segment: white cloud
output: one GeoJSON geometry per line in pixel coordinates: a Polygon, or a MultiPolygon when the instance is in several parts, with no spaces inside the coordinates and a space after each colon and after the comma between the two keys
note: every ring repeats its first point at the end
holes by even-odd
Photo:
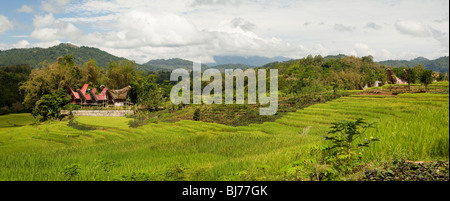
{"type": "Polygon", "coordinates": [[[77,38],[83,35],[83,32],[72,23],[65,22],[61,22],[55,19],[52,13],[42,16],[35,16],[33,20],[34,29],[32,33],[30,34],[30,38],[40,40],[46,42],[53,41],[61,39],[67,39],[72,40],[77,38]]]}
{"type": "Polygon", "coordinates": [[[21,40],[17,42],[17,43],[9,45],[7,44],[0,44],[0,49],[4,50],[8,49],[17,48],[31,48],[35,47],[46,48],[51,47],[57,45],[61,43],[62,42],[58,40],[45,42],[30,43],[26,40],[21,40]]]}
{"type": "Polygon", "coordinates": [[[172,47],[190,45],[200,43],[204,40],[204,33],[196,29],[196,27],[183,17],[169,13],[149,13],[137,11],[135,12],[128,12],[117,15],[115,19],[111,21],[95,22],[98,24],[106,24],[108,28],[114,30],[107,32],[93,32],[82,38],[80,42],[86,41],[101,46],[113,48],[136,48],[146,46],[167,46],[172,47]]]}
{"type": "Polygon", "coordinates": [[[400,33],[417,37],[426,37],[431,36],[431,32],[429,27],[425,24],[419,22],[409,21],[397,21],[395,24],[396,29],[400,32],[400,33]]]}
{"type": "MultiPolygon", "coordinates": [[[[263,38],[257,35],[253,30],[257,25],[240,17],[233,18],[216,23],[215,26],[204,29],[200,29],[184,16],[171,12],[147,12],[136,10],[131,11],[120,12],[103,16],[76,18],[67,18],[58,20],[60,24],[69,22],[94,24],[108,31],[96,31],[70,39],[75,43],[97,47],[114,52],[119,56],[129,58],[135,60],[139,63],[144,63],[149,59],[178,57],[188,59],[196,59],[201,58],[207,60],[203,62],[213,62],[212,55],[229,54],[236,54],[270,56],[270,57],[289,54],[297,54],[299,46],[292,46],[281,39],[276,37],[263,38]]],[[[56,30],[56,32],[52,32],[47,35],[46,41],[57,39],[62,39],[62,31],[56,30]]]]}
{"type": "Polygon", "coordinates": [[[16,11],[20,13],[33,13],[35,12],[33,8],[31,6],[25,5],[21,5],[23,6],[16,10],[16,11]]]}
{"type": "Polygon", "coordinates": [[[17,43],[12,46],[15,48],[26,48],[31,44],[26,40],[22,40],[17,43]]]}
{"type": "Polygon", "coordinates": [[[58,30],[54,28],[41,28],[34,30],[30,35],[31,38],[47,42],[50,41],[56,40],[56,39],[60,38],[57,34],[58,30]]]}
{"type": "Polygon", "coordinates": [[[194,2],[190,5],[195,6],[213,6],[230,5],[241,5],[243,2],[243,0],[194,0],[194,2]]]}
{"type": "Polygon", "coordinates": [[[441,46],[446,48],[448,53],[449,36],[448,32],[441,31],[430,26],[430,25],[419,22],[411,21],[397,21],[395,24],[396,30],[403,34],[408,35],[415,37],[430,37],[436,40],[441,46]]]}
{"type": "Polygon", "coordinates": [[[44,16],[38,16],[36,15],[33,20],[33,24],[35,28],[41,28],[51,26],[55,23],[55,19],[53,15],[53,14],[49,13],[51,14],[47,14],[44,16]]]}
{"type": "Polygon", "coordinates": [[[6,16],[0,15],[0,33],[3,33],[11,29],[13,29],[14,26],[12,22],[10,22],[6,16]]]}
{"type": "Polygon", "coordinates": [[[234,27],[238,27],[244,30],[249,31],[253,30],[256,26],[256,25],[248,21],[246,21],[242,18],[235,18],[230,22],[232,23],[234,27]]]}
{"type": "Polygon", "coordinates": [[[55,13],[61,13],[65,11],[66,9],[66,5],[72,1],[73,0],[47,0],[41,2],[40,9],[46,12],[55,13]]]}

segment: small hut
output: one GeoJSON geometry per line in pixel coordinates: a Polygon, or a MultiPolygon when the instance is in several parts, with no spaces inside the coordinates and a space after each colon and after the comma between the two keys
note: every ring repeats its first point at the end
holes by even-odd
{"type": "Polygon", "coordinates": [[[108,90],[108,93],[111,98],[110,99],[110,104],[112,104],[115,106],[119,106],[128,105],[132,104],[128,101],[127,102],[128,97],[128,93],[131,88],[131,86],[128,86],[124,88],[119,90],[108,90]]]}

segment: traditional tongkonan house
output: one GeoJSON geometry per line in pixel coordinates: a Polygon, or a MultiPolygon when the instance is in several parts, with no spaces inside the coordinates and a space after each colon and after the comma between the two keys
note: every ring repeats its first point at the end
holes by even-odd
{"type": "Polygon", "coordinates": [[[97,90],[96,88],[92,89],[92,90],[88,88],[88,84],[84,84],[82,88],[75,91],[69,86],[66,86],[70,95],[72,96],[71,104],[75,104],[83,106],[89,105],[92,106],[96,106],[100,105],[104,106],[109,105],[119,106],[128,105],[132,105],[132,103],[127,100],[128,96],[128,92],[131,88],[131,86],[128,86],[122,89],[118,90],[110,90],[102,85],[100,93],[96,94],[97,90]]]}

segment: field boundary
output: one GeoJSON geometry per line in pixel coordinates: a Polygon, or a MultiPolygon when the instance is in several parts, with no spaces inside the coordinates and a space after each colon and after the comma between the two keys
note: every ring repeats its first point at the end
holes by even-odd
{"type": "MultiPolygon", "coordinates": [[[[124,117],[128,114],[130,114],[134,115],[134,110],[75,110],[71,113],[75,116],[100,116],[119,117],[124,117]]],[[[66,115],[70,114],[70,111],[66,110],[62,110],[61,113],[61,114],[66,115]]]]}

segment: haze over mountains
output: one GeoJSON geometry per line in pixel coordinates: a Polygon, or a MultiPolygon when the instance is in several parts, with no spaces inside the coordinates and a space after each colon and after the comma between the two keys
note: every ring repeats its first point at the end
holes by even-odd
{"type": "MultiPolygon", "coordinates": [[[[82,64],[91,59],[96,60],[98,66],[106,67],[110,61],[128,60],[126,58],[118,57],[96,48],[83,46],[79,47],[68,43],[61,43],[59,45],[47,48],[12,49],[8,50],[0,51],[0,66],[4,66],[18,64],[27,64],[34,68],[44,61],[55,62],[59,56],[63,56],[69,54],[73,55],[74,61],[77,63],[82,64]]],[[[213,67],[218,69],[231,68],[248,68],[264,66],[265,64],[275,62],[281,62],[291,60],[291,58],[283,57],[275,57],[271,58],[258,56],[214,56],[215,63],[210,63],[202,64],[202,68],[213,67]]],[[[446,56],[431,60],[421,57],[409,61],[405,60],[391,60],[377,62],[383,65],[399,67],[400,66],[413,67],[421,63],[425,68],[440,72],[449,72],[449,57],[446,56]]],[[[155,71],[166,70],[170,71],[177,68],[181,68],[192,69],[192,61],[176,58],[171,59],[159,59],[151,60],[143,64],[136,64],[138,69],[146,71],[155,71]]],[[[346,56],[341,54],[339,55],[330,55],[323,57],[326,59],[344,57],[346,56]]]]}

